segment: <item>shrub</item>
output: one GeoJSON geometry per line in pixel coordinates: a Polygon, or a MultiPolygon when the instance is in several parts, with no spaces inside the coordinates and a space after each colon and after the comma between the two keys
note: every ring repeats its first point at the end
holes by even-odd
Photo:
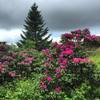
{"type": "Polygon", "coordinates": [[[31,74],[33,78],[31,79],[28,78],[28,79],[17,80],[13,81],[10,83],[8,83],[2,86],[0,86],[0,100],[44,100],[42,99],[43,97],[41,94],[41,93],[39,89],[39,85],[38,87],[39,83],[39,78],[40,80],[41,76],[40,74],[36,75],[38,74],[33,75],[31,74]]]}
{"type": "Polygon", "coordinates": [[[81,33],[80,35],[80,30],[78,30],[78,31],[70,33],[71,34],[67,33],[62,35],[62,39],[60,44],[54,42],[51,48],[52,49],[47,49],[43,50],[43,53],[45,57],[44,59],[44,63],[43,68],[44,68],[42,72],[43,72],[44,76],[41,80],[40,85],[40,89],[41,87],[42,91],[48,94],[49,93],[47,92],[52,93],[50,92],[57,93],[57,94],[63,92],[67,94],[67,95],[71,95],[71,92],[75,89],[81,86],[82,83],[89,82],[90,87],[91,86],[93,85],[94,75],[94,69],[95,65],[93,64],[89,58],[87,58],[86,52],[84,50],[84,41],[82,41],[84,37],[81,37],[86,34],[87,34],[87,31],[81,31],[85,33],[81,33]],[[78,34],[79,32],[79,36],[78,34]]]}
{"type": "Polygon", "coordinates": [[[31,72],[39,72],[39,68],[42,62],[42,57],[41,52],[40,54],[37,50],[31,49],[27,50],[21,50],[23,51],[18,50],[14,53],[15,52],[10,52],[6,55],[3,56],[0,60],[0,82],[3,83],[5,81],[11,81],[12,79],[24,77],[29,77],[31,72]]]}

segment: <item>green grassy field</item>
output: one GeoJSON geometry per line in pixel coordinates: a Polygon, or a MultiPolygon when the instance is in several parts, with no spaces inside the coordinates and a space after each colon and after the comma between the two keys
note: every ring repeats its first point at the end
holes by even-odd
{"type": "Polygon", "coordinates": [[[96,50],[90,57],[91,60],[96,64],[98,69],[100,70],[100,50],[96,50]]]}

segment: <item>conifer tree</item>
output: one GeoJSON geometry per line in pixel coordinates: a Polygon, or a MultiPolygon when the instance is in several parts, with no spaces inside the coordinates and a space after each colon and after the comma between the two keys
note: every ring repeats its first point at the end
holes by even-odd
{"type": "Polygon", "coordinates": [[[21,47],[27,43],[28,43],[27,40],[30,41],[28,40],[35,42],[32,44],[36,46],[33,46],[38,50],[43,50],[41,49],[47,48],[49,47],[51,42],[53,41],[51,40],[50,39],[51,34],[48,34],[48,27],[45,27],[45,25],[42,15],[41,17],[41,13],[38,9],[38,7],[35,2],[29,11],[28,15],[25,20],[25,24],[24,26],[25,30],[24,30],[22,35],[21,33],[22,40],[19,40],[21,41],[16,44],[20,47],[21,47]]]}

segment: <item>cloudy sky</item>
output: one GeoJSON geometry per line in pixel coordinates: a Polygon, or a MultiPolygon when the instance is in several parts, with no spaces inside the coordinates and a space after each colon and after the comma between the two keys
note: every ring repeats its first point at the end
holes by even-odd
{"type": "Polygon", "coordinates": [[[22,38],[20,38],[20,36],[24,27],[23,28],[24,21],[30,8],[35,1],[39,7],[39,11],[40,9],[41,11],[47,26],[49,27],[49,33],[53,35],[52,36],[54,40],[58,40],[60,35],[66,32],[68,32],[75,29],[84,28],[89,28],[92,34],[99,34],[100,36],[100,0],[0,0],[0,41],[15,42],[22,38]]]}

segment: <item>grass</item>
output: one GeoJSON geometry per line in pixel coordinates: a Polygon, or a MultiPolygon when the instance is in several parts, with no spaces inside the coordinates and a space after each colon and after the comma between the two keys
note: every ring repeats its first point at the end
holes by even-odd
{"type": "Polygon", "coordinates": [[[90,57],[91,60],[96,64],[98,69],[100,70],[100,48],[98,49],[96,51],[95,50],[93,54],[92,52],[92,55],[90,57]]]}

